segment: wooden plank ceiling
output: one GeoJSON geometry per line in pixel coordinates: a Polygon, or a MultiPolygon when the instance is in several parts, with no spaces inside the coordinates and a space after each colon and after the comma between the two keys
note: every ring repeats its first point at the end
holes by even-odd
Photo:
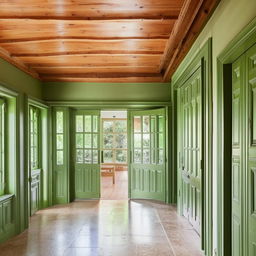
{"type": "Polygon", "coordinates": [[[219,1],[215,0],[0,0],[0,56],[24,71],[35,77],[44,81],[70,81],[93,82],[159,82],[168,81],[196,38],[219,1]]]}

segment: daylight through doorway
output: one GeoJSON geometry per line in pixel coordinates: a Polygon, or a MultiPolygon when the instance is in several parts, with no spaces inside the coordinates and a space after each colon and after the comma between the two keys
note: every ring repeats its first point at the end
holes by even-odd
{"type": "Polygon", "coordinates": [[[101,142],[102,161],[101,166],[101,199],[108,200],[128,200],[128,175],[127,154],[128,150],[127,135],[127,111],[114,111],[101,111],[101,133],[102,131],[101,142]]]}

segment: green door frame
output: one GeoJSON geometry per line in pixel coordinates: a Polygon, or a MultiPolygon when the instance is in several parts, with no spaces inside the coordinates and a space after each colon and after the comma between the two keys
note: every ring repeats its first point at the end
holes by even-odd
{"type": "MultiPolygon", "coordinates": [[[[231,142],[232,129],[231,125],[232,117],[232,95],[231,91],[232,85],[232,63],[247,50],[256,43],[256,18],[254,18],[228,45],[217,58],[217,93],[218,97],[217,106],[217,124],[218,122],[217,131],[218,136],[217,145],[217,157],[218,161],[217,166],[217,181],[218,185],[217,198],[217,210],[218,214],[217,229],[218,238],[217,243],[217,252],[219,256],[227,256],[231,255],[231,142]],[[229,212],[230,214],[224,214],[229,212]]],[[[246,207],[244,207],[243,212],[244,216],[247,216],[246,207]]],[[[245,229],[245,235],[247,232],[245,229]]]]}
{"type": "MultiPolygon", "coordinates": [[[[172,122],[170,120],[171,109],[170,102],[138,102],[126,101],[128,102],[108,101],[104,102],[94,101],[61,101],[53,102],[55,101],[51,101],[47,102],[54,111],[54,108],[68,108],[71,113],[75,110],[128,110],[140,110],[160,108],[166,108],[166,155],[167,159],[166,166],[166,203],[175,203],[175,199],[176,199],[174,195],[176,186],[176,180],[174,179],[175,175],[174,176],[173,171],[171,168],[171,150],[170,146],[172,141],[169,131],[171,131],[171,126],[172,122]]],[[[130,154],[128,150],[128,158],[127,160],[130,164],[130,154]]],[[[70,198],[70,202],[75,198],[71,194],[70,198]]],[[[67,178],[69,179],[68,183],[72,182],[72,178],[70,181],[70,176],[67,178]]],[[[129,119],[128,124],[129,126],[129,119]]]]}
{"type": "MultiPolygon", "coordinates": [[[[177,123],[179,113],[178,111],[180,108],[178,103],[179,89],[199,67],[201,67],[202,73],[202,86],[203,94],[202,98],[203,132],[203,146],[202,151],[204,152],[202,166],[202,189],[203,197],[202,195],[201,232],[201,247],[207,256],[212,255],[212,111],[213,113],[212,106],[212,41],[210,37],[201,49],[192,48],[191,50],[182,63],[177,71],[172,78],[172,105],[174,106],[172,109],[172,122],[177,123]]],[[[178,211],[181,215],[181,190],[180,192],[181,177],[180,172],[178,172],[180,161],[178,152],[180,147],[177,142],[177,125],[173,125],[171,133],[173,138],[176,138],[172,143],[172,162],[173,160],[172,167],[177,174],[177,184],[178,188],[177,190],[178,194],[177,198],[178,204],[178,211]]]]}

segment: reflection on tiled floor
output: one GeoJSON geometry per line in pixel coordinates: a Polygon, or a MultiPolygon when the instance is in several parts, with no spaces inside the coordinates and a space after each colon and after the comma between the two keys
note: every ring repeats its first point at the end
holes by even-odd
{"type": "Polygon", "coordinates": [[[67,205],[57,206],[42,210],[36,213],[31,219],[30,228],[21,234],[1,245],[0,246],[0,255],[9,256],[21,256],[25,255],[32,256],[56,256],[60,255],[71,256],[178,256],[203,256],[199,248],[200,240],[198,236],[186,220],[182,217],[177,216],[176,210],[174,206],[166,205],[148,201],[138,200],[134,201],[120,200],[102,200],[100,201],[85,201],[75,202],[67,205]]]}
{"type": "Polygon", "coordinates": [[[101,179],[101,199],[114,200],[119,200],[128,199],[128,172],[126,171],[116,171],[115,174],[115,184],[113,184],[113,180],[111,176],[102,176],[101,179]]]}

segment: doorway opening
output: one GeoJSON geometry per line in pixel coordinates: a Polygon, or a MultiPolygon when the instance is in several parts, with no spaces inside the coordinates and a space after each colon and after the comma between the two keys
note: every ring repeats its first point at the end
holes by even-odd
{"type": "Polygon", "coordinates": [[[100,168],[101,172],[101,199],[106,200],[128,200],[128,141],[127,130],[128,132],[127,119],[127,111],[119,110],[105,110],[101,112],[101,164],[100,168]]]}

